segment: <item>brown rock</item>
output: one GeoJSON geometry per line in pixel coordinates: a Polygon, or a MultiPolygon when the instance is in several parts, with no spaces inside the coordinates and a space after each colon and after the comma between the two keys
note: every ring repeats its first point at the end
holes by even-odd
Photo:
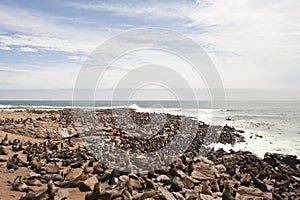
{"type": "Polygon", "coordinates": [[[64,190],[60,189],[60,191],[59,189],[54,197],[54,200],[63,200],[68,199],[69,195],[69,192],[66,190],[64,190]]]}
{"type": "Polygon", "coordinates": [[[257,188],[253,188],[242,186],[238,188],[237,195],[238,193],[237,198],[240,199],[260,199],[271,200],[272,198],[272,193],[268,192],[264,192],[260,190],[257,188]]]}
{"type": "Polygon", "coordinates": [[[183,183],[185,187],[190,189],[194,188],[194,182],[198,182],[196,180],[191,177],[187,176],[182,179],[182,183],[183,183]]]}
{"type": "Polygon", "coordinates": [[[45,168],[46,168],[46,172],[49,174],[57,174],[61,171],[60,170],[59,166],[55,165],[46,165],[45,168]]]}
{"type": "Polygon", "coordinates": [[[89,178],[82,182],[79,182],[78,188],[79,186],[80,191],[91,191],[93,190],[95,185],[98,181],[98,179],[97,178],[93,176],[94,177],[89,178]]]}
{"type": "Polygon", "coordinates": [[[171,193],[164,187],[159,185],[158,187],[158,191],[160,191],[163,198],[165,199],[172,200],[176,200],[176,198],[171,194],[173,193],[171,193]]]}
{"type": "Polygon", "coordinates": [[[82,173],[82,169],[78,169],[80,168],[76,169],[72,169],[65,177],[65,180],[68,181],[76,180],[82,173]]]}
{"type": "Polygon", "coordinates": [[[177,192],[173,192],[174,197],[178,200],[185,200],[185,199],[181,193],[177,192]]]}
{"type": "Polygon", "coordinates": [[[200,171],[195,170],[191,173],[191,177],[198,180],[207,180],[212,178],[210,177],[209,177],[201,173],[200,171]]]}
{"type": "Polygon", "coordinates": [[[185,198],[188,200],[194,200],[198,199],[198,195],[196,191],[192,190],[187,190],[185,194],[185,198]]]}

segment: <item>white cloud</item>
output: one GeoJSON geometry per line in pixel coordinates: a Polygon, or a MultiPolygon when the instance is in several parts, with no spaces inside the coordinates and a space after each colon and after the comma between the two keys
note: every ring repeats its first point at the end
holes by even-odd
{"type": "Polygon", "coordinates": [[[77,74],[80,68],[80,65],[72,65],[67,63],[63,63],[51,65],[45,65],[41,67],[37,65],[7,64],[2,63],[0,66],[0,78],[1,82],[14,83],[9,85],[0,85],[0,89],[20,89],[20,86],[22,86],[21,89],[50,89],[73,88],[74,84],[77,77],[77,74]]]}
{"type": "Polygon", "coordinates": [[[8,51],[13,50],[9,47],[4,45],[5,46],[0,45],[0,50],[6,50],[8,51]]]}
{"type": "Polygon", "coordinates": [[[81,61],[85,61],[85,58],[80,56],[68,56],[66,57],[70,60],[81,61]]]}
{"type": "Polygon", "coordinates": [[[242,0],[238,1],[234,0],[214,0],[212,1],[199,1],[195,4],[184,2],[141,2],[134,4],[110,4],[100,3],[84,4],[74,3],[69,5],[75,8],[80,9],[99,11],[108,11],[115,15],[143,19],[149,24],[149,19],[158,21],[173,20],[172,23],[165,24],[165,27],[175,27],[171,24],[176,24],[177,29],[199,43],[209,54],[218,68],[223,80],[225,87],[259,88],[263,87],[272,88],[299,87],[299,83],[296,79],[294,75],[298,70],[300,62],[300,28],[299,24],[300,12],[300,1],[294,0],[280,1],[282,0],[268,0],[263,2],[259,0],[242,0]]]}
{"type": "Polygon", "coordinates": [[[97,3],[70,3],[66,5],[78,9],[90,10],[99,11],[108,11],[114,14],[119,16],[138,17],[142,17],[148,19],[153,19],[162,21],[166,20],[175,19],[186,19],[188,16],[188,14],[193,8],[191,3],[177,2],[162,2],[156,1],[158,2],[151,2],[145,3],[135,2],[135,4],[119,4],[97,3]]]}
{"type": "MultiPolygon", "coordinates": [[[[294,0],[267,0],[263,2],[259,0],[211,0],[201,0],[194,4],[186,1],[178,2],[142,2],[117,4],[103,3],[71,3],[67,5],[73,8],[97,11],[106,11],[116,16],[124,16],[132,18],[131,24],[135,25],[134,20],[138,20],[140,25],[144,19],[146,25],[157,22],[164,28],[174,28],[178,31],[183,33],[200,44],[209,54],[218,68],[224,83],[225,87],[258,88],[264,87],[269,88],[280,88],[299,87],[299,81],[295,74],[299,74],[300,55],[300,28],[299,24],[300,12],[300,1],[294,0]]],[[[20,48],[31,48],[39,50],[61,51],[75,54],[66,57],[70,60],[83,60],[78,54],[88,54],[99,44],[109,36],[108,32],[119,32],[127,28],[125,20],[116,23],[121,24],[118,30],[114,23],[109,27],[105,26],[104,29],[85,28],[79,25],[67,25],[63,20],[73,21],[78,19],[60,17],[48,15],[34,11],[0,5],[0,29],[11,30],[19,33],[14,35],[8,35],[4,30],[0,38],[0,50],[11,50],[11,45],[20,48]]]]}
{"type": "Polygon", "coordinates": [[[97,45],[107,38],[108,34],[104,31],[94,30],[91,28],[86,28],[78,24],[72,25],[68,25],[68,21],[78,19],[72,19],[49,15],[32,10],[28,10],[16,7],[0,5],[0,29],[17,32],[17,34],[12,35],[4,34],[0,35],[0,47],[7,49],[12,45],[20,47],[28,47],[32,48],[75,53],[80,52],[87,54],[91,52],[97,45]]]}
{"type": "Polygon", "coordinates": [[[18,51],[25,52],[36,52],[39,50],[35,48],[26,47],[22,47],[18,49],[20,50],[18,51]]]}

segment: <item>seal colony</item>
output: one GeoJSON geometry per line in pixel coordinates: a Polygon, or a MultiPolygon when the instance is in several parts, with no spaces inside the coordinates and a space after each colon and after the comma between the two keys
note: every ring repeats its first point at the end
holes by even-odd
{"type": "MultiPolygon", "coordinates": [[[[119,170],[102,161],[97,159],[93,145],[98,144],[96,139],[92,146],[83,145],[82,138],[95,138],[100,132],[114,145],[129,152],[140,153],[158,150],[172,141],[182,121],[182,117],[166,114],[140,113],[130,109],[125,110],[121,109],[113,110],[109,109],[97,110],[95,115],[90,118],[87,113],[80,113],[81,119],[74,119],[74,111],[69,109],[61,110],[4,110],[0,112],[0,199],[85,199],[89,200],[106,199],[222,199],[226,200],[237,199],[300,199],[300,161],[296,156],[266,153],[262,160],[250,152],[237,151],[226,152],[222,150],[210,150],[208,154],[204,156],[199,152],[208,133],[212,130],[220,135],[217,142],[234,144],[243,141],[243,132],[227,126],[210,126],[202,122],[197,122],[196,135],[191,144],[177,159],[170,163],[152,171],[132,170],[119,170]],[[149,126],[151,120],[158,121],[166,120],[163,126],[149,126]],[[130,116],[134,123],[127,121],[125,114],[130,116]],[[88,120],[92,119],[98,123],[96,124],[88,120]]],[[[109,154],[110,149],[101,150],[109,154]]]]}

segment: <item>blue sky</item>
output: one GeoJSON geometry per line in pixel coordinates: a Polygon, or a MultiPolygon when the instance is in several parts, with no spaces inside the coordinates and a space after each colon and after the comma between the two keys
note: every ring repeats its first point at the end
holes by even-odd
{"type": "MultiPolygon", "coordinates": [[[[300,56],[300,30],[299,21],[300,0],[268,0],[264,1],[256,0],[233,0],[165,1],[56,1],[0,1],[0,89],[72,89],[81,66],[89,54],[103,42],[113,36],[135,28],[155,27],[164,28],[176,31],[196,41],[207,53],[213,61],[219,72],[225,88],[248,88],[299,89],[300,56]]],[[[119,72],[125,70],[127,62],[118,62],[118,67],[112,68],[111,78],[117,76],[119,72]]],[[[163,61],[163,57],[157,57],[163,61]]],[[[137,61],[131,58],[131,62],[137,61]]]]}

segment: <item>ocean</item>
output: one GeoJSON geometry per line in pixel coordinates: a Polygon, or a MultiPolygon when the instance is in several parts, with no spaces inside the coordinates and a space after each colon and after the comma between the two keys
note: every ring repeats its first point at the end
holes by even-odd
{"type": "Polygon", "coordinates": [[[72,101],[0,101],[0,109],[5,109],[9,108],[13,109],[24,108],[54,109],[59,108],[86,107],[106,108],[117,107],[127,107],[135,109],[140,112],[161,112],[179,115],[186,115],[210,124],[217,124],[233,126],[237,129],[244,130],[245,142],[239,143],[233,145],[213,144],[214,149],[222,148],[228,151],[229,149],[240,150],[245,150],[250,151],[262,158],[265,152],[281,153],[295,155],[299,158],[300,156],[300,101],[228,101],[225,105],[212,107],[210,102],[206,101],[195,102],[157,101],[116,101],[112,102],[108,101],[98,101],[92,102],[84,101],[78,102],[73,105],[72,101]]]}

